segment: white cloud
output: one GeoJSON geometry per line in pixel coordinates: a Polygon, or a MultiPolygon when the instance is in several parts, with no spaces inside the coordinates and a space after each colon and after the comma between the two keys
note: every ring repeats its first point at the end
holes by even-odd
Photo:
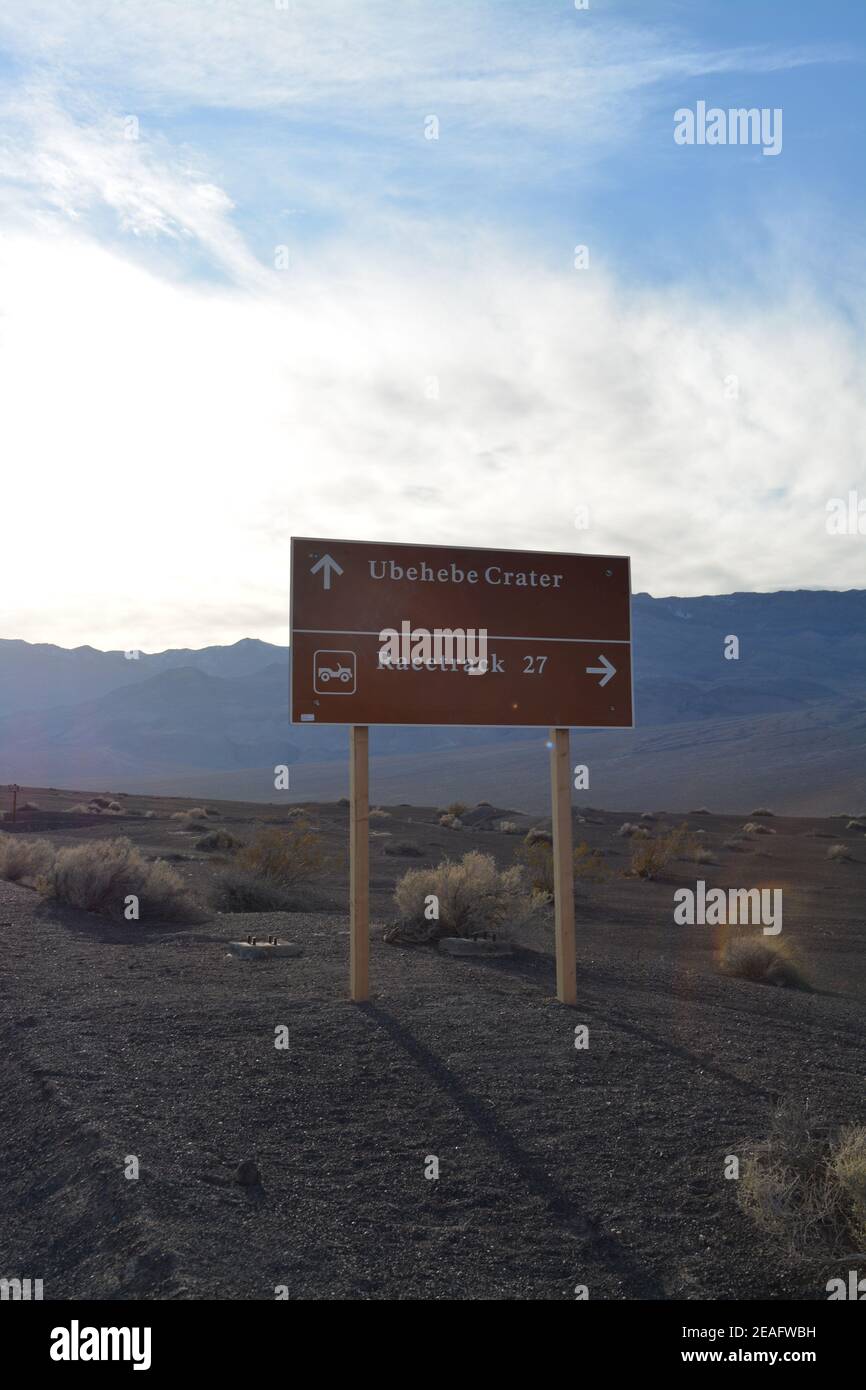
{"type": "Polygon", "coordinates": [[[8,237],[3,246],[2,369],[7,401],[2,423],[5,503],[4,566],[25,583],[5,587],[4,635],[149,649],[258,635],[284,641],[289,533],[633,553],[635,588],[678,593],[863,584],[862,538],[826,535],[825,501],[859,485],[863,492],[864,380],[849,328],[804,295],[779,303],[776,314],[710,306],[660,291],[629,297],[598,272],[553,276],[501,258],[419,279],[416,265],[343,263],[340,275],[273,276],[270,295],[171,284],[85,239],[58,231],[8,237]],[[589,504],[592,529],[574,530],[575,509],[589,504]],[[738,375],[740,400],[725,399],[724,380],[738,375]],[[429,377],[438,377],[439,400],[428,399],[429,377]]]}
{"type": "Polygon", "coordinates": [[[44,93],[31,93],[27,99],[9,100],[4,110],[4,133],[0,143],[0,202],[8,222],[23,224],[38,222],[42,212],[57,212],[74,223],[110,210],[121,233],[145,239],[195,240],[211,263],[239,282],[251,286],[262,283],[261,270],[231,222],[232,202],[225,192],[202,175],[191,158],[180,154],[162,142],[128,137],[127,118],[90,110],[88,122],[77,121],[44,93]]]}
{"type": "MultiPolygon", "coordinates": [[[[193,105],[318,114],[332,123],[417,127],[419,111],[451,110],[471,131],[513,126],[515,157],[551,156],[550,132],[580,131],[581,151],[616,140],[657,82],[704,72],[793,66],[809,55],[747,51],[698,55],[663,33],[583,26],[579,15],[540,27],[500,5],[301,4],[284,11],[234,0],[108,6],[88,0],[67,7],[37,0],[0,16],[0,35],[34,73],[8,101],[0,157],[0,357],[5,399],[0,432],[4,468],[4,566],[27,582],[3,588],[2,635],[149,650],[257,635],[285,641],[290,533],[632,553],[635,587],[663,594],[863,584],[862,539],[826,535],[825,501],[865,484],[861,457],[866,413],[859,325],[794,285],[767,284],[760,305],[663,288],[636,293],[602,271],[550,273],[474,228],[415,226],[402,260],[369,233],[276,272],[251,254],[218,171],[162,138],[124,139],[131,99],[158,112],[193,105]],[[225,279],[206,287],[184,275],[193,254],[225,279]],[[590,507],[591,529],[574,529],[578,506],[590,507]],[[726,399],[725,378],[738,377],[739,399],[726,399]]],[[[323,189],[346,212],[347,188],[326,168],[323,189]]]]}

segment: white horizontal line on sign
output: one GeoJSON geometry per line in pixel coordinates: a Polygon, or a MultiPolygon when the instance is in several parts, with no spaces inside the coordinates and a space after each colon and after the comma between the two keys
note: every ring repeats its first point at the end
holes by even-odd
{"type": "MultiPolygon", "coordinates": [[[[601,645],[632,645],[628,639],[608,639],[577,637],[573,638],[506,636],[494,634],[488,634],[488,640],[502,641],[507,640],[524,642],[528,641],[547,642],[582,643],[601,645]]],[[[365,635],[379,637],[379,630],[319,629],[306,629],[294,628],[295,633],[310,635],[346,635],[350,636],[365,635]]]]}

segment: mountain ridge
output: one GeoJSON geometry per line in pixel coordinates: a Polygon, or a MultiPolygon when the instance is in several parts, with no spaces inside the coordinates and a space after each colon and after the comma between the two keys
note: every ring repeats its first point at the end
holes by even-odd
{"type": "MultiPolygon", "coordinates": [[[[735,766],[712,773],[726,784],[763,785],[775,765],[796,800],[791,759],[819,777],[821,760],[833,777],[834,799],[848,789],[852,804],[866,801],[860,793],[866,761],[858,718],[866,692],[866,590],[786,590],[773,593],[661,598],[638,593],[632,598],[636,730],[576,732],[573,745],[590,749],[602,787],[622,786],[618,764],[633,757],[635,781],[662,791],[669,784],[695,786],[695,773],[721,741],[735,766]],[[724,660],[728,636],[739,637],[740,660],[724,660]],[[753,741],[758,727],[773,735],[764,751],[753,741]],[[666,763],[653,771],[653,758],[666,763]]],[[[72,649],[0,638],[0,781],[123,789],[220,783],[273,781],[273,766],[288,762],[309,792],[317,769],[323,784],[333,785],[347,754],[346,727],[288,724],[289,648],[248,637],[230,645],[174,649],[131,657],[86,646],[72,649]]],[[[450,782],[472,766],[494,786],[513,784],[490,774],[497,756],[517,767],[535,739],[526,729],[398,726],[373,730],[372,756],[388,762],[389,785],[400,791],[399,759],[405,764],[406,798],[423,801],[422,791],[441,785],[436,760],[450,782]]],[[[270,799],[268,785],[260,785],[260,799],[270,799]]]]}

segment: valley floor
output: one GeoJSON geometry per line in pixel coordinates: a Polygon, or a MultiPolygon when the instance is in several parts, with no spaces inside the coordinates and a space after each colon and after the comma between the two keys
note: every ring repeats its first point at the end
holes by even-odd
{"type": "Polygon", "coordinates": [[[578,1009],[556,1004],[549,943],[527,940],[511,959],[478,963],[381,943],[382,909],[372,934],[373,1002],[358,1007],[347,1001],[348,924],[342,911],[214,918],[201,926],[180,929],[108,924],[86,914],[46,903],[25,887],[0,882],[0,1020],[4,1057],[0,1101],[0,1275],[43,1278],[46,1298],[272,1299],[282,1285],[292,1299],[570,1299],[582,1283],[592,1299],[826,1299],[827,1267],[794,1265],[740,1213],[735,1182],[724,1180],[725,1158],[764,1136],[779,1098],[805,1096],[827,1122],[866,1122],[862,896],[833,903],[834,921],[820,926],[804,907],[794,934],[812,932],[818,990],[807,995],[718,976],[710,946],[652,906],[657,885],[627,885],[644,896],[644,925],[635,904],[578,920],[578,1009]],[[303,956],[265,963],[229,959],[225,943],[253,929],[299,942],[303,956]],[[254,1160],[262,1182],[242,1187],[234,1175],[243,1160],[254,1160]],[[589,1025],[589,1049],[574,1049],[575,1024],[589,1025]],[[288,1027],[289,1049],[274,1047],[279,1026],[288,1027]],[[137,1180],[124,1176],[133,1155],[141,1168],[137,1180]],[[424,1178],[435,1155],[439,1179],[424,1178]]]}

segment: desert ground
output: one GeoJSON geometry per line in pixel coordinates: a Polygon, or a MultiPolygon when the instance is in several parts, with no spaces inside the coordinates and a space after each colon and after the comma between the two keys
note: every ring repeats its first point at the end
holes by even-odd
{"type": "MultiPolygon", "coordinates": [[[[193,926],[112,920],[48,899],[26,883],[0,881],[0,1018],[5,1054],[0,1101],[0,1273],[43,1278],[46,1298],[568,1300],[584,1285],[590,1299],[826,1299],[827,1251],[802,1256],[744,1212],[725,1162],[763,1141],[780,1102],[807,1103],[816,1128],[865,1124],[866,836],[851,818],[764,818],[768,833],[738,835],[753,812],[722,816],[698,809],[595,811],[575,792],[574,839],[600,852],[607,876],[576,885],[578,1007],[555,1001],[552,916],[549,909],[512,933],[512,955],[454,960],[433,946],[388,945],[382,930],[397,917],[393,885],[404,871],[480,850],[509,867],[527,829],[550,824],[517,808],[479,806],[465,811],[460,829],[442,826],[437,807],[385,806],[371,821],[371,1002],[348,1001],[347,804],[306,806],[328,860],[299,911],[209,914],[193,926]],[[783,889],[784,935],[811,989],[775,987],[720,972],[721,928],[674,925],[673,892],[702,878],[709,886],[783,889]],[[617,833],[624,822],[645,824],[655,836],[686,820],[707,861],[676,860],[654,881],[628,874],[633,842],[617,833]],[[302,947],[300,956],[263,961],[231,957],[228,942],[273,934],[302,947]],[[578,1025],[588,1026],[588,1047],[574,1047],[578,1025]],[[284,1025],[289,1047],[274,1046],[284,1025]]],[[[71,811],[92,793],[25,788],[18,801],[34,803],[13,830],[63,848],[127,835],[147,858],[166,860],[203,903],[228,857],[195,848],[202,833],[171,817],[202,802],[112,794],[122,810],[105,817],[71,811]]],[[[210,801],[213,825],[247,842],[265,825],[286,826],[287,806],[210,801]]]]}

